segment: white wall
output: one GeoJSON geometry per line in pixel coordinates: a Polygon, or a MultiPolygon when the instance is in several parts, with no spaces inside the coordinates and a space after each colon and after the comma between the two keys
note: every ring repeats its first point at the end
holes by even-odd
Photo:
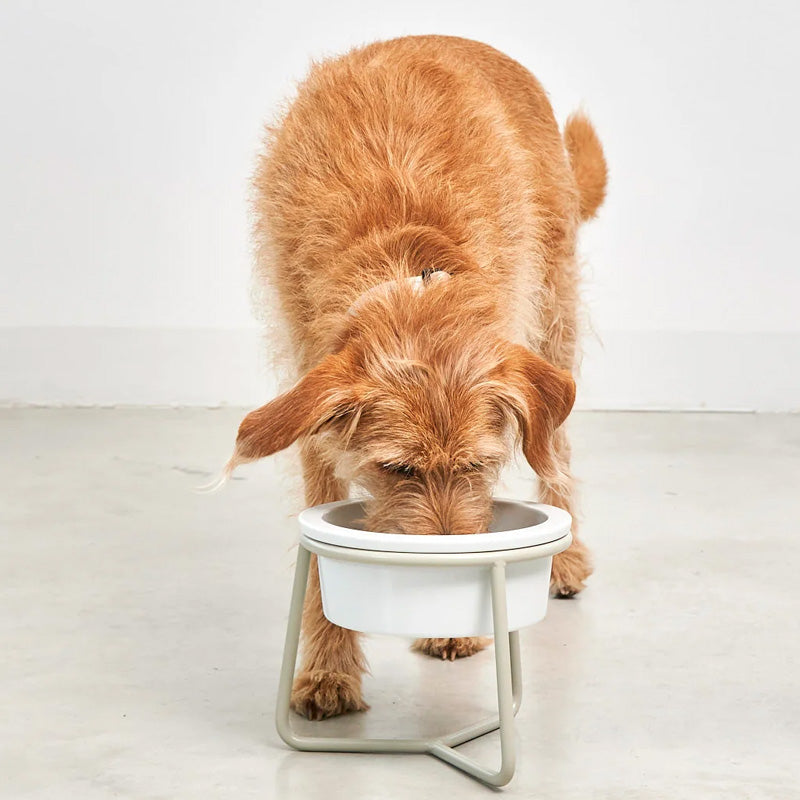
{"type": "Polygon", "coordinates": [[[600,219],[584,230],[587,302],[605,348],[589,343],[580,398],[583,407],[800,409],[800,282],[795,235],[798,211],[800,117],[797,100],[799,5],[793,2],[481,2],[265,2],[5,2],[0,6],[1,202],[0,398],[7,402],[66,403],[251,403],[263,401],[272,384],[249,306],[249,250],[245,201],[247,181],[263,127],[311,60],[369,40],[410,33],[441,32],[483,39],[530,66],[548,89],[560,120],[581,103],[590,113],[604,142],[611,170],[610,195],[600,219]]]}

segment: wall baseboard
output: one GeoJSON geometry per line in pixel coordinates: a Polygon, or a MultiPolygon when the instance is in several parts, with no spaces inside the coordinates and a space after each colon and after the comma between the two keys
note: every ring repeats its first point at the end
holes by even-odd
{"type": "MultiPolygon", "coordinates": [[[[128,405],[255,406],[263,403],[275,393],[277,382],[268,367],[268,352],[258,329],[81,328],[0,327],[0,403],[47,405],[128,405]]],[[[800,332],[618,331],[602,332],[603,343],[587,339],[576,406],[583,409],[755,411],[800,411],[800,332]]]]}

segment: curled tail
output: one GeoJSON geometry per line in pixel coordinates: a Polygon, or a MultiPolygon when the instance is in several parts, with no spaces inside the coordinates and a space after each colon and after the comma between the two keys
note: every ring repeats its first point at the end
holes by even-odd
{"type": "Polygon", "coordinates": [[[571,115],[567,120],[564,131],[564,140],[573,173],[579,190],[581,219],[586,220],[594,216],[605,198],[607,178],[607,167],[601,143],[589,119],[581,111],[571,115]]]}

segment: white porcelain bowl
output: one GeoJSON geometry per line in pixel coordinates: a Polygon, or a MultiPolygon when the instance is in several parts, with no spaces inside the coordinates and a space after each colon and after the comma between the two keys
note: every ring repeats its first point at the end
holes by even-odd
{"type": "Polygon", "coordinates": [[[469,535],[416,535],[390,534],[363,530],[358,521],[364,517],[363,503],[355,499],[308,508],[298,516],[304,544],[317,553],[325,617],[342,627],[358,631],[418,637],[453,637],[487,635],[493,631],[489,571],[492,562],[505,560],[509,630],[517,630],[543,619],[547,605],[552,555],[570,545],[571,517],[566,511],[547,505],[496,499],[489,532],[469,535]],[[386,562],[403,557],[389,554],[414,554],[406,565],[386,562]]]}

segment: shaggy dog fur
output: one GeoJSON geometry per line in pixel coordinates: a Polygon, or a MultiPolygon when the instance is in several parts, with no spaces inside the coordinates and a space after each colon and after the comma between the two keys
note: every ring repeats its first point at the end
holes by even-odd
{"type": "MultiPolygon", "coordinates": [[[[294,388],[243,419],[229,467],[269,455],[300,439],[307,505],[344,499],[351,483],[369,491],[367,528],[389,532],[460,534],[487,530],[494,482],[518,440],[540,483],[540,500],[572,511],[568,444],[561,426],[573,406],[578,272],[575,253],[578,223],[594,215],[605,194],[606,168],[601,146],[588,120],[579,114],[569,118],[562,138],[543,88],[525,68],[487,45],[454,37],[422,36],[377,43],[315,66],[281,124],[272,133],[254,179],[258,271],[277,291],[292,338],[300,379],[294,388]]],[[[314,720],[367,707],[360,694],[364,665],[358,633],[333,626],[323,615],[316,569],[312,568],[304,620],[304,660],[293,690],[293,708],[314,720]]],[[[555,595],[568,596],[580,591],[591,570],[586,547],[578,537],[569,550],[555,557],[551,582],[555,595]]],[[[448,659],[470,655],[486,645],[481,639],[425,639],[415,645],[422,652],[448,659]]]]}

